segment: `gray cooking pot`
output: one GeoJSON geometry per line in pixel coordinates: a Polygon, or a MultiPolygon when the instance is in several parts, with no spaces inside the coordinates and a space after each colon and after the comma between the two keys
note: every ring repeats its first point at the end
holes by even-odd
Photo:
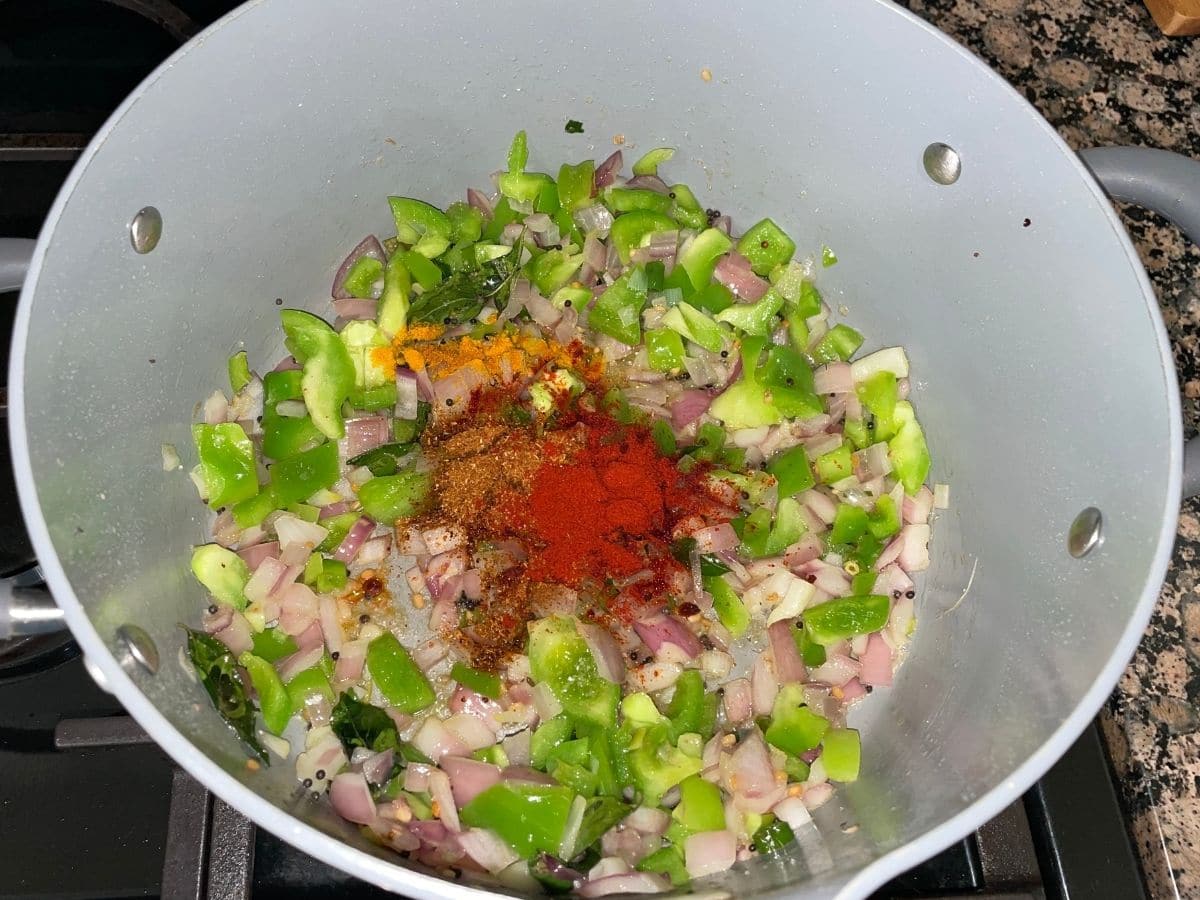
{"type": "MultiPolygon", "coordinates": [[[[139,87],[97,135],[62,190],[34,251],[19,306],[9,380],[13,453],[25,516],[53,595],[98,677],[178,763],[242,813],[311,854],[373,883],[419,898],[466,897],[483,889],[443,881],[371,846],[324,805],[304,799],[287,764],[256,772],[179,660],[180,622],[193,621],[205,600],[185,565],[206,524],[187,477],[160,471],[160,443],[187,448],[193,404],[221,383],[227,355],[243,347],[260,366],[281,352],[276,299],[328,315],[327,285],[340,258],[364,233],[387,231],[389,192],[457,200],[466,184],[484,185],[516,129],[529,130],[535,165],[609,153],[618,133],[632,152],[660,144],[680,147],[670,171],[739,222],[770,211],[809,253],[830,245],[842,261],[821,274],[821,288],[867,332],[868,348],[897,341],[909,348],[919,409],[934,456],[933,479],[952,484],[952,506],[936,527],[932,565],[921,587],[915,641],[893,689],[877,691],[851,717],[864,734],[863,776],[816,814],[820,826],[789,859],[747,863],[713,885],[741,896],[859,897],[993,817],[1048,768],[1094,715],[1135,648],[1157,594],[1172,546],[1184,458],[1176,377],[1155,297],[1130,242],[1095,178],[1026,102],[974,57],[916,18],[882,0],[796,0],[703,10],[686,3],[641,4],[631,17],[612,2],[526,2],[482,15],[477,5],[255,0],[192,40],[139,87]],[[149,254],[134,251],[129,224],[148,205],[162,213],[162,238],[149,254]],[[120,636],[128,623],[144,628],[162,660],[155,674],[137,663],[120,636]],[[1072,521],[1089,507],[1103,514],[1074,535],[1083,559],[1067,552],[1072,521]],[[583,137],[563,134],[570,117],[586,123],[583,137]]],[[[1095,151],[1086,158],[1107,187],[1168,214],[1200,237],[1199,164],[1147,151],[1095,151]]]]}

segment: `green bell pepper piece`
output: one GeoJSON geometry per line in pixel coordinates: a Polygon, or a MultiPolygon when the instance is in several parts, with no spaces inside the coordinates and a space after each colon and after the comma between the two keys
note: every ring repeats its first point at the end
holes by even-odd
{"type": "Polygon", "coordinates": [[[660,848],[642,859],[635,868],[639,871],[662,874],[668,877],[674,887],[682,887],[690,883],[690,877],[685,866],[681,852],[676,846],[668,845],[660,848]]]}
{"type": "Polygon", "coordinates": [[[499,743],[488,747],[472,752],[472,758],[482,762],[486,762],[496,766],[502,769],[507,767],[510,763],[509,757],[503,747],[499,743]]]}
{"type": "Polygon", "coordinates": [[[715,728],[718,700],[716,693],[706,693],[703,676],[697,669],[686,669],[680,676],[676,682],[674,693],[666,714],[670,721],[670,733],[678,740],[681,735],[688,733],[697,733],[705,740],[710,739],[715,728]]]}
{"type": "Polygon", "coordinates": [[[569,255],[560,250],[549,250],[530,260],[526,268],[526,272],[530,280],[542,296],[548,297],[556,291],[568,284],[579,270],[583,262],[583,255],[580,253],[569,255]]]}
{"type": "Polygon", "coordinates": [[[802,685],[791,683],[783,686],[777,695],[773,707],[770,724],[764,734],[768,743],[793,756],[799,756],[816,747],[829,729],[828,719],[815,713],[804,704],[804,690],[802,685]]]}
{"type": "Polygon", "coordinates": [[[499,238],[505,226],[517,220],[517,214],[506,197],[501,197],[495,205],[491,219],[484,228],[482,237],[486,241],[495,243],[499,238]]]}
{"type": "Polygon", "coordinates": [[[818,457],[815,461],[816,474],[821,483],[830,484],[841,480],[853,474],[853,462],[850,444],[844,443],[840,447],[818,457]]]}
{"type": "Polygon", "coordinates": [[[776,478],[779,497],[791,497],[814,486],[815,480],[808,458],[807,452],[803,444],[776,454],[767,465],[767,471],[776,478]]]}
{"type": "Polygon", "coordinates": [[[888,597],[880,595],[841,597],[809,608],[803,614],[804,627],[812,640],[826,646],[860,635],[878,631],[887,623],[890,605],[888,597]]]}
{"type": "Polygon", "coordinates": [[[699,231],[705,228],[707,224],[707,217],[704,209],[688,186],[683,184],[677,184],[670,187],[670,191],[668,196],[672,196],[675,202],[670,215],[683,226],[699,231]]]}
{"type": "Polygon", "coordinates": [[[403,444],[412,443],[418,440],[427,424],[431,413],[432,405],[424,401],[418,401],[417,416],[414,420],[394,419],[392,424],[393,440],[397,443],[403,444]]]}
{"type": "Polygon", "coordinates": [[[747,334],[758,335],[766,335],[774,327],[776,314],[782,308],[784,301],[782,295],[770,288],[759,300],[751,304],[736,304],[727,308],[716,314],[716,321],[727,323],[747,334]]]}
{"type": "Polygon", "coordinates": [[[446,215],[450,223],[452,240],[456,243],[473,243],[481,239],[483,224],[483,213],[478,209],[461,201],[456,201],[447,208],[446,215]]]}
{"type": "Polygon", "coordinates": [[[414,714],[431,705],[436,699],[436,695],[424,674],[417,666],[408,652],[392,634],[386,633],[374,639],[367,645],[366,664],[374,684],[389,703],[407,714],[414,714]]]}
{"type": "Polygon", "coordinates": [[[379,523],[390,523],[415,515],[423,508],[433,482],[429,473],[413,471],[406,471],[395,475],[372,478],[361,485],[357,496],[365,512],[379,523]]]}
{"type": "Polygon", "coordinates": [[[680,302],[665,313],[661,320],[662,327],[671,329],[696,344],[713,352],[720,352],[726,345],[726,331],[705,313],[685,302],[680,302]]]}
{"type": "Polygon", "coordinates": [[[826,662],[827,654],[825,648],[820,644],[812,640],[807,631],[803,628],[793,626],[793,638],[799,652],[806,666],[812,668],[818,667],[826,662]]]}
{"type": "Polygon", "coordinates": [[[829,731],[823,739],[821,758],[828,776],[832,780],[843,782],[851,782],[857,780],[859,774],[861,758],[861,742],[859,733],[856,729],[838,728],[829,731]]]}
{"type": "Polygon", "coordinates": [[[744,634],[749,625],[750,617],[746,606],[734,590],[722,576],[711,576],[703,579],[704,588],[713,598],[713,607],[721,624],[736,638],[744,634]]]}
{"type": "Polygon", "coordinates": [[[252,649],[254,655],[273,663],[297,651],[298,647],[292,637],[277,628],[266,628],[262,631],[254,633],[252,637],[253,644],[252,649]]]}
{"type": "Polygon", "coordinates": [[[580,765],[561,760],[555,760],[546,772],[557,781],[570,788],[576,793],[586,797],[592,797],[597,793],[598,781],[594,772],[580,765]]]}
{"type": "Polygon", "coordinates": [[[600,839],[605,833],[633,811],[633,807],[614,798],[605,796],[590,799],[585,807],[579,834],[575,846],[564,855],[567,858],[573,858],[600,839]]]}
{"type": "Polygon", "coordinates": [[[590,757],[590,741],[586,738],[578,738],[573,740],[569,740],[560,744],[551,751],[547,760],[547,767],[556,762],[560,761],[580,765],[587,763],[590,757]]]}
{"type": "Polygon", "coordinates": [[[742,541],[742,549],[749,555],[755,558],[760,558],[771,554],[769,549],[772,520],[771,511],[765,507],[758,507],[746,517],[742,525],[741,537],[742,541]]]}
{"type": "Polygon", "coordinates": [[[481,792],[459,812],[461,821],[468,826],[490,829],[524,858],[529,858],[540,852],[557,854],[575,793],[568,787],[524,784],[501,782],[481,792]]]}
{"type": "Polygon", "coordinates": [[[399,255],[402,262],[409,274],[421,287],[425,291],[429,291],[441,284],[444,277],[443,272],[436,264],[415,251],[402,251],[399,255]]]}
{"type": "Polygon", "coordinates": [[[813,348],[811,354],[814,361],[818,364],[849,360],[862,344],[864,340],[862,334],[850,327],[843,324],[837,324],[828,330],[813,348]]]}
{"type": "Polygon", "coordinates": [[[678,373],[684,368],[684,345],[678,332],[664,328],[646,330],[645,341],[650,368],[657,371],[669,373],[678,373]]]}
{"type": "Polygon", "coordinates": [[[303,583],[311,587],[315,586],[318,576],[323,572],[322,558],[321,554],[315,552],[310,554],[305,565],[301,578],[303,583]]]}
{"type": "Polygon", "coordinates": [[[245,529],[262,523],[280,505],[270,485],[263,485],[260,493],[249,499],[235,504],[230,508],[235,522],[239,527],[245,529]]]}
{"type": "Polygon", "coordinates": [[[412,290],[412,280],[405,264],[402,253],[395,253],[390,257],[384,273],[384,285],[378,308],[378,323],[381,330],[390,338],[405,330],[410,303],[409,297],[412,290]]]}
{"type": "Polygon", "coordinates": [[[191,570],[197,579],[217,601],[241,610],[248,606],[244,591],[251,574],[247,565],[236,553],[217,544],[203,544],[194,549],[191,561],[191,570]]]}
{"type": "Polygon", "coordinates": [[[766,358],[761,368],[761,378],[763,382],[777,388],[783,388],[813,395],[815,390],[813,372],[803,354],[790,347],[772,344],[768,348],[766,358]]]}
{"type": "Polygon", "coordinates": [[[837,507],[835,518],[830,530],[828,539],[831,545],[850,544],[856,542],[868,529],[868,513],[860,507],[849,504],[843,503],[837,507]]]}
{"type": "Polygon", "coordinates": [[[775,519],[765,548],[767,556],[779,554],[798,541],[808,529],[803,517],[801,504],[793,498],[783,497],[778,502],[775,514],[775,519]]]}
{"type": "Polygon", "coordinates": [[[885,494],[877,499],[874,507],[868,517],[868,523],[867,527],[871,534],[878,539],[884,540],[899,532],[901,525],[900,511],[890,495],[885,494]]]}
{"type": "Polygon", "coordinates": [[[552,616],[529,623],[529,655],[534,682],[545,683],[562,705],[565,712],[577,721],[586,721],[602,728],[615,724],[620,687],[600,677],[594,658],[586,643],[577,631],[575,620],[567,617],[552,616]]]}
{"type": "Polygon", "coordinates": [[[676,152],[674,148],[662,147],[650,150],[635,162],[632,167],[633,175],[657,175],[658,166],[672,159],[676,152]]]}
{"type": "Polygon", "coordinates": [[[867,595],[871,593],[877,579],[877,573],[867,569],[852,577],[851,585],[851,595],[867,595]]]}
{"type": "Polygon", "coordinates": [[[928,476],[931,460],[923,431],[916,418],[912,405],[907,401],[898,401],[894,413],[897,430],[895,435],[888,442],[894,477],[903,484],[906,493],[911,496],[918,492],[928,476]]]}
{"type": "Polygon", "coordinates": [[[530,744],[530,757],[533,767],[544,770],[553,750],[565,742],[569,740],[574,730],[574,723],[568,716],[561,714],[542,723],[532,734],[530,744]]]}
{"type": "Polygon", "coordinates": [[[360,392],[383,387],[395,388],[394,365],[382,364],[374,360],[374,351],[389,345],[389,340],[380,327],[373,322],[360,320],[347,323],[339,335],[341,342],[345,347],[354,368],[355,389],[360,392]]]}
{"type": "Polygon", "coordinates": [[[732,246],[732,241],[722,230],[709,228],[699,233],[685,249],[678,255],[677,264],[686,274],[695,290],[701,290],[709,283],[718,261],[732,246]]]}
{"type": "Polygon", "coordinates": [[[668,718],[661,713],[650,696],[643,692],[636,692],[627,695],[623,698],[620,705],[623,722],[633,728],[649,727],[656,725],[665,725],[669,723],[668,718]]]}
{"type": "Polygon", "coordinates": [[[362,299],[368,299],[374,296],[375,285],[383,277],[384,267],[382,262],[374,257],[362,256],[354,262],[343,280],[343,288],[354,297],[362,299]]]}
{"type": "Polygon", "coordinates": [[[302,399],[302,372],[297,370],[268,373],[264,378],[263,454],[271,459],[282,459],[325,441],[325,437],[308,416],[294,418],[281,416],[275,410],[280,401],[302,399]]]}
{"type": "Polygon", "coordinates": [[[674,457],[678,450],[677,441],[669,423],[663,419],[655,419],[650,429],[651,435],[660,454],[666,457],[674,457]]]}
{"type": "Polygon", "coordinates": [[[823,246],[822,249],[821,262],[823,267],[827,268],[837,264],[838,258],[835,252],[829,246],[823,246]]]}
{"type": "Polygon", "coordinates": [[[632,775],[643,795],[642,803],[649,806],[657,806],[665,792],[691,775],[698,774],[703,768],[702,760],[685,753],[670,743],[665,725],[639,729],[634,733],[628,758],[632,775]]]}
{"type": "Polygon", "coordinates": [[[410,245],[413,251],[427,258],[437,257],[448,248],[453,230],[451,219],[442,211],[423,201],[411,198],[393,196],[388,198],[395,222],[397,239],[404,244],[410,245]]]}
{"type": "Polygon", "coordinates": [[[589,314],[588,321],[591,328],[624,343],[635,346],[641,342],[641,313],[647,301],[647,284],[645,271],[638,267],[626,271],[598,298],[589,314]]]}
{"type": "Polygon", "coordinates": [[[650,211],[662,214],[668,213],[673,204],[671,198],[652,190],[642,188],[610,187],[603,191],[603,201],[615,213],[626,213],[636,211],[650,211]]]}
{"type": "Polygon", "coordinates": [[[863,449],[871,443],[871,431],[862,419],[849,418],[844,421],[843,428],[843,434],[855,449],[863,449]]]}
{"type": "Polygon", "coordinates": [[[515,134],[511,143],[507,159],[508,171],[513,172],[523,172],[528,162],[528,147],[527,136],[525,130],[520,130],[515,134]]]}
{"type": "Polygon", "coordinates": [[[277,735],[283,731],[293,714],[293,708],[287,692],[275,668],[271,663],[248,652],[243,652],[238,659],[239,663],[247,672],[257,695],[264,723],[268,731],[277,735]]]}
{"type": "Polygon", "coordinates": [[[560,168],[558,176],[558,194],[561,207],[572,213],[590,204],[594,183],[594,161],[589,159],[575,165],[563,164],[560,168]]]}
{"type": "Polygon", "coordinates": [[[509,172],[500,175],[497,183],[500,191],[504,196],[516,201],[524,203],[532,203],[536,201],[543,190],[549,185],[553,184],[552,180],[548,175],[541,173],[509,172]]]}
{"type": "Polygon", "coordinates": [[[752,837],[752,844],[759,853],[771,854],[783,849],[795,841],[795,835],[787,822],[774,816],[769,816],[767,820],[755,831],[752,837]]]}
{"type": "Polygon", "coordinates": [[[771,402],[769,392],[758,380],[759,358],[767,341],[761,337],[747,337],[742,342],[740,350],[742,358],[742,373],[740,379],[714,400],[709,410],[710,414],[722,420],[727,428],[734,429],[750,428],[779,423],[783,419],[780,410],[771,402]]]}
{"type": "Polygon", "coordinates": [[[749,260],[753,271],[760,276],[766,276],[777,266],[788,263],[793,256],[796,246],[793,240],[770,218],[764,218],[746,231],[737,244],[737,251],[749,260]]]}
{"type": "Polygon", "coordinates": [[[481,695],[497,701],[501,695],[501,682],[498,676],[479,671],[460,663],[455,663],[451,670],[451,677],[461,685],[481,695]]]}
{"type": "Polygon", "coordinates": [[[653,233],[676,230],[679,226],[674,220],[661,212],[650,210],[638,210],[617,216],[610,230],[610,240],[617,251],[622,263],[628,265],[631,259],[631,252],[653,233]]]}
{"type": "Polygon", "coordinates": [[[356,388],[350,392],[348,399],[350,405],[356,409],[371,411],[390,409],[396,405],[398,392],[394,382],[375,387],[360,389],[356,388]]]}
{"type": "Polygon", "coordinates": [[[321,489],[331,487],[340,478],[340,467],[336,444],[328,442],[310,450],[305,451],[274,463],[270,468],[271,486],[277,501],[281,506],[306,499],[321,489]]]}
{"type": "Polygon", "coordinates": [[[198,424],[191,426],[210,507],[219,509],[254,496],[259,492],[254,446],[241,426],[235,423],[223,423],[214,425],[198,424]]]}
{"type": "Polygon", "coordinates": [[[893,372],[882,370],[856,386],[856,393],[863,406],[874,416],[873,434],[876,441],[885,441],[894,436],[896,430],[895,413],[896,405],[899,401],[897,379],[893,372]]]}
{"type": "Polygon", "coordinates": [[[720,830],[726,829],[726,819],[720,788],[698,775],[692,775],[679,783],[681,800],[672,812],[672,818],[690,833],[720,830]]]}
{"type": "Polygon", "coordinates": [[[706,286],[696,291],[690,298],[692,304],[697,308],[706,312],[715,314],[734,305],[736,301],[731,291],[719,282],[713,281],[706,286]]]}
{"type": "Polygon", "coordinates": [[[348,352],[339,337],[325,321],[309,313],[299,310],[284,309],[280,314],[289,350],[302,365],[301,390],[305,404],[314,424],[327,437],[337,440],[344,436],[344,425],[341,408],[355,384],[354,367],[348,352]]]}
{"type": "Polygon", "coordinates": [[[319,552],[324,553],[331,553],[336,550],[349,531],[361,516],[359,512],[348,512],[322,520],[321,525],[327,529],[329,533],[325,540],[315,549],[319,552]]]}
{"type": "Polygon", "coordinates": [[[341,590],[346,586],[348,579],[348,571],[345,563],[331,559],[323,559],[321,570],[316,579],[316,588],[319,593],[330,594],[341,590]]]}
{"type": "Polygon", "coordinates": [[[553,217],[560,211],[561,207],[557,185],[552,179],[542,186],[535,203],[535,212],[546,214],[553,217]]]}
{"type": "Polygon", "coordinates": [[[237,394],[253,379],[249,368],[247,355],[244,350],[234,354],[229,358],[227,367],[232,393],[237,394]]]}

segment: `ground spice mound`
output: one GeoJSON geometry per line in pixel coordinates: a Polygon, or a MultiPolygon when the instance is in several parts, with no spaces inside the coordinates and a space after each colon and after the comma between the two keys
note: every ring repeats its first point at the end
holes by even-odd
{"type": "Polygon", "coordinates": [[[420,524],[425,528],[454,523],[468,536],[468,549],[483,586],[479,602],[459,600],[460,635],[476,666],[494,670],[506,654],[523,649],[526,623],[536,614],[534,598],[565,591],[579,594],[580,613],[594,619],[619,619],[626,623],[665,605],[687,570],[671,553],[675,529],[682,520],[728,521],[736,513],[712,494],[704,465],[681,472],[675,460],[661,455],[647,425],[620,423],[597,409],[597,398],[590,389],[580,398],[563,397],[560,407],[547,418],[531,416],[516,387],[478,394],[463,413],[432,428],[423,439],[425,453],[433,465],[435,506],[420,524]]]}

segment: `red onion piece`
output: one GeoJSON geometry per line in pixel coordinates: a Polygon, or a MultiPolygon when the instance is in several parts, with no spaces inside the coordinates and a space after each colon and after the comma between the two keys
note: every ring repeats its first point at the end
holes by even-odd
{"type": "Polygon", "coordinates": [[[497,874],[520,860],[519,855],[494,833],[485,829],[471,828],[458,834],[458,844],[471,860],[493,875],[497,874]]]}
{"type": "Polygon", "coordinates": [[[319,514],[319,520],[330,518],[336,516],[341,515],[352,510],[356,504],[356,501],[350,500],[343,500],[328,505],[321,508],[319,514]]]}
{"type": "Polygon", "coordinates": [[[930,526],[923,524],[908,524],[903,527],[899,536],[903,543],[897,562],[908,573],[918,572],[928,568],[930,561],[928,545],[930,537],[930,526]]]}
{"type": "Polygon", "coordinates": [[[903,503],[902,515],[905,523],[916,524],[926,524],[933,507],[933,495],[927,486],[923,485],[913,497],[905,496],[903,503]]]}
{"type": "Polygon", "coordinates": [[[466,194],[468,204],[482,212],[487,219],[491,219],[494,213],[493,207],[487,196],[479,190],[472,188],[468,188],[466,194]]]}
{"type": "Polygon", "coordinates": [[[347,445],[347,456],[352,458],[387,443],[391,440],[391,426],[389,420],[381,416],[364,416],[346,420],[345,425],[347,445]]]}
{"type": "Polygon", "coordinates": [[[279,620],[279,629],[291,636],[301,635],[319,616],[319,601],[317,595],[307,586],[301,583],[290,583],[281,596],[281,610],[279,620]]]}
{"type": "Polygon", "coordinates": [[[714,272],[714,279],[724,285],[740,299],[749,302],[760,300],[770,287],[769,282],[755,274],[752,270],[750,261],[734,250],[719,259],[714,272]]]}
{"type": "Polygon", "coordinates": [[[829,653],[824,664],[813,669],[810,673],[811,680],[836,687],[840,687],[859,674],[860,668],[859,662],[842,653],[829,653]]]}
{"type": "Polygon", "coordinates": [[[581,897],[591,898],[619,894],[644,894],[663,893],[671,890],[671,884],[667,878],[658,874],[643,872],[630,872],[630,873],[610,875],[596,880],[588,880],[576,890],[581,897]]]}
{"type": "Polygon", "coordinates": [[[318,609],[318,618],[325,640],[325,644],[331,654],[340,652],[345,641],[342,627],[340,621],[337,602],[331,595],[323,594],[319,596],[318,609]]]}
{"type": "Polygon", "coordinates": [[[253,644],[251,628],[247,620],[240,613],[234,612],[231,622],[227,627],[215,633],[214,636],[220,641],[236,656],[252,649],[253,644]]]}
{"type": "Polygon", "coordinates": [[[395,380],[397,388],[397,401],[395,407],[395,416],[400,419],[407,420],[416,420],[419,410],[420,392],[418,386],[416,373],[409,369],[397,367],[395,375],[395,380]]]}
{"type": "Polygon", "coordinates": [[[485,377],[476,366],[468,365],[433,383],[432,388],[437,408],[464,408],[475,390],[485,384],[485,377]]]}
{"type": "Polygon", "coordinates": [[[423,671],[427,671],[447,656],[448,649],[445,643],[435,637],[424,642],[413,649],[412,654],[415,664],[423,671]]]}
{"type": "Polygon", "coordinates": [[[893,664],[891,650],[879,633],[873,633],[868,638],[866,651],[860,657],[861,668],[858,679],[865,684],[875,686],[890,686],[893,681],[893,664]]]}
{"type": "Polygon", "coordinates": [[[373,258],[386,265],[387,257],[383,247],[373,235],[368,235],[352,250],[339,267],[333,281],[331,292],[333,299],[338,300],[352,299],[352,295],[344,289],[344,281],[351,268],[358,259],[364,256],[373,258]]]}
{"type": "Polygon", "coordinates": [[[688,658],[694,658],[702,652],[703,648],[698,639],[686,624],[674,617],[663,614],[634,623],[634,629],[654,654],[658,654],[665,643],[679,648],[688,658]]]}
{"type": "Polygon", "coordinates": [[[548,300],[535,291],[531,291],[525,298],[525,307],[534,321],[545,328],[552,328],[562,319],[563,311],[557,308],[548,300]]]}
{"type": "Polygon", "coordinates": [[[450,780],[450,785],[455,803],[461,808],[467,804],[482,792],[500,781],[501,772],[498,766],[467,758],[447,756],[442,759],[442,766],[450,780]]]}
{"type": "Polygon", "coordinates": [[[753,701],[750,681],[744,678],[736,678],[724,684],[723,704],[727,722],[737,725],[749,721],[753,714],[753,701]]]}
{"type": "Polygon", "coordinates": [[[737,844],[737,837],[731,830],[698,832],[687,837],[684,843],[685,862],[688,873],[694,878],[698,878],[727,870],[736,862],[737,844]]]}
{"type": "Polygon", "coordinates": [[[600,676],[606,680],[619,685],[624,683],[626,669],[625,656],[608,630],[600,625],[578,622],[577,627],[588,646],[596,663],[600,676]]]}
{"type": "Polygon", "coordinates": [[[277,661],[275,666],[280,678],[285,684],[298,674],[318,664],[324,655],[324,648],[320,645],[305,649],[301,649],[277,661]]]}
{"type": "Polygon", "coordinates": [[[562,310],[561,317],[554,327],[554,337],[561,344],[568,345],[575,339],[579,316],[578,311],[573,307],[562,310]]]}
{"type": "Polygon", "coordinates": [[[656,835],[664,834],[670,825],[670,815],[665,811],[655,807],[640,806],[627,816],[621,824],[645,834],[656,835]]]}
{"type": "Polygon", "coordinates": [[[597,166],[594,173],[594,185],[596,193],[611,184],[619,174],[623,166],[623,156],[622,151],[618,149],[597,166]]]}
{"type": "Polygon", "coordinates": [[[363,516],[357,520],[333,554],[333,558],[348,565],[355,559],[363,545],[374,531],[375,524],[370,518],[363,516]]]}
{"type": "Polygon", "coordinates": [[[733,752],[722,774],[725,788],[730,791],[736,806],[744,811],[762,814],[770,810],[772,806],[786,795],[786,783],[780,784],[776,779],[769,752],[760,732],[754,729],[741,742],[733,752]]]}
{"type": "Polygon", "coordinates": [[[860,678],[854,678],[842,685],[842,702],[849,702],[856,700],[866,695],[867,691],[860,678]]]}
{"type": "Polygon", "coordinates": [[[480,599],[482,595],[481,574],[478,569],[470,569],[465,572],[462,577],[462,592],[468,600],[476,601],[480,599]]]}
{"type": "Polygon", "coordinates": [[[466,744],[455,734],[448,729],[442,721],[431,715],[424,721],[412,740],[413,745],[428,757],[436,762],[448,755],[461,756],[469,756],[470,751],[466,744]]]}
{"type": "Polygon", "coordinates": [[[706,391],[693,389],[689,389],[681,392],[671,406],[671,417],[672,425],[676,428],[683,428],[700,418],[707,411],[713,400],[713,395],[706,391]]]}
{"type": "Polygon", "coordinates": [[[801,540],[787,548],[784,557],[784,562],[793,572],[797,572],[804,564],[820,557],[825,552],[823,543],[820,538],[810,532],[804,535],[801,540]]]}
{"type": "Polygon", "coordinates": [[[206,633],[213,635],[225,629],[231,624],[235,611],[232,606],[225,604],[218,604],[215,612],[206,611],[202,619],[202,626],[206,633]]]}
{"type": "Polygon", "coordinates": [[[439,769],[432,769],[429,774],[429,786],[431,798],[437,812],[437,816],[449,830],[456,832],[460,830],[460,823],[457,809],[447,774],[439,769]]]}
{"type": "Polygon", "coordinates": [[[814,371],[814,389],[819,394],[846,394],[854,392],[854,384],[850,363],[836,362],[819,368],[814,371]]]}
{"type": "Polygon", "coordinates": [[[727,235],[732,235],[732,223],[731,216],[727,215],[722,215],[713,220],[712,227],[723,232],[727,235]]]}
{"type": "Polygon", "coordinates": [[[888,544],[881,553],[874,566],[877,571],[881,571],[890,566],[898,560],[905,544],[905,536],[902,528],[901,533],[894,537],[888,544]]]}
{"type": "Polygon", "coordinates": [[[779,620],[768,627],[768,635],[777,678],[780,684],[806,681],[807,671],[797,647],[793,635],[792,620],[779,620]]]}
{"type": "Polygon", "coordinates": [[[696,548],[698,552],[705,554],[721,552],[731,550],[737,547],[740,541],[731,525],[727,523],[720,524],[706,527],[694,532],[692,536],[696,541],[696,548]]]}
{"type": "Polygon", "coordinates": [[[508,766],[502,770],[501,775],[502,780],[509,783],[539,785],[553,785],[557,784],[554,778],[544,773],[532,768],[524,766],[508,766]]]}
{"type": "Polygon", "coordinates": [[[499,725],[497,717],[504,711],[500,704],[466,687],[459,685],[451,696],[448,702],[448,707],[453,714],[472,716],[484,722],[493,733],[499,730],[499,725]]]}
{"type": "Polygon", "coordinates": [[[252,572],[258,569],[262,561],[269,557],[277,559],[280,548],[278,540],[256,544],[239,550],[238,554],[252,572]]]}
{"type": "Polygon", "coordinates": [[[626,183],[625,187],[647,189],[662,194],[670,194],[670,187],[657,175],[636,175],[626,183]]]}
{"type": "Polygon", "coordinates": [[[446,728],[460,739],[471,753],[494,745],[497,741],[497,732],[482,719],[473,715],[462,713],[450,716],[444,723],[446,728]]]}
{"type": "Polygon", "coordinates": [[[382,786],[390,777],[395,763],[395,752],[391,748],[369,754],[362,762],[361,770],[368,783],[382,786]]]}
{"type": "Polygon", "coordinates": [[[357,824],[368,825],[376,819],[376,807],[367,781],[362,773],[346,772],[334,777],[330,789],[330,798],[333,808],[344,818],[357,824]]]}
{"type": "Polygon", "coordinates": [[[433,384],[425,367],[414,371],[414,375],[416,380],[420,399],[426,402],[433,403],[436,399],[433,384]]]}
{"type": "Polygon", "coordinates": [[[751,669],[751,681],[753,713],[757,716],[766,716],[772,714],[774,702],[779,690],[779,684],[772,668],[768,663],[766,654],[762,653],[756,658],[751,669]]]}
{"type": "Polygon", "coordinates": [[[337,318],[343,320],[370,320],[375,318],[378,305],[376,300],[370,299],[351,298],[349,299],[341,299],[333,301],[334,310],[337,318]]]}

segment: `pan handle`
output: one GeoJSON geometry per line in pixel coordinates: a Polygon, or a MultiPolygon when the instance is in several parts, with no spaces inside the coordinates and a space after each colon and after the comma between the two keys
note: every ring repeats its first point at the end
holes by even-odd
{"type": "MultiPolygon", "coordinates": [[[[1158,149],[1134,147],[1100,147],[1082,151],[1080,156],[1102,187],[1113,199],[1131,202],[1160,214],[1176,225],[1196,244],[1200,244],[1200,161],[1178,154],[1158,149]]],[[[1183,497],[1200,495],[1200,438],[1193,438],[1185,444],[1183,471],[1183,497]]]]}
{"type": "MultiPolygon", "coordinates": [[[[12,578],[0,579],[0,639],[58,631],[65,628],[62,612],[55,604],[41,576],[40,570],[35,567],[12,578]]],[[[34,251],[35,241],[26,239],[0,239],[0,292],[20,289],[34,251]]]]}

